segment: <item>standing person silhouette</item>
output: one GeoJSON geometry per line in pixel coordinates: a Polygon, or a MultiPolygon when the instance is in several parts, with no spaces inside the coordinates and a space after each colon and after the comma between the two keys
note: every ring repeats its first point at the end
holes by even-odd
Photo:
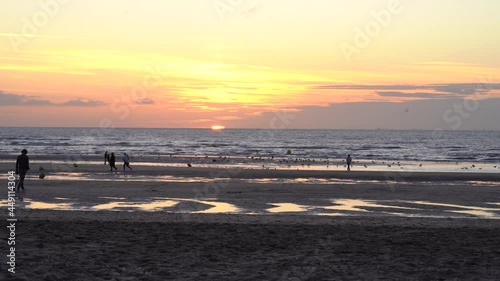
{"type": "Polygon", "coordinates": [[[116,158],[115,157],[114,153],[112,152],[108,160],[110,168],[110,171],[113,171],[113,167],[114,168],[116,172],[117,169],[115,165],[116,158]]]}
{"type": "Polygon", "coordinates": [[[347,171],[350,171],[351,169],[351,168],[352,159],[349,153],[346,160],[347,166],[347,171]]]}
{"type": "Polygon", "coordinates": [[[19,176],[19,179],[17,187],[17,192],[24,191],[24,182],[25,176],[28,170],[30,169],[29,164],[29,159],[27,155],[27,153],[28,153],[26,149],[23,149],[21,153],[23,153],[17,157],[16,166],[16,174],[20,175],[19,176]]]}
{"type": "Polygon", "coordinates": [[[104,165],[106,165],[109,160],[109,154],[107,150],[104,155],[104,165]]]}
{"type": "Polygon", "coordinates": [[[124,162],[123,167],[124,171],[127,166],[131,171],[132,169],[129,164],[129,155],[126,153],[124,153],[123,162],[124,162]]]}

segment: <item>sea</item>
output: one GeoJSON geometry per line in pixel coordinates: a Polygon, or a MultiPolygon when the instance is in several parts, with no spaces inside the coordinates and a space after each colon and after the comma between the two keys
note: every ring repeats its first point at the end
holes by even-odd
{"type": "Polygon", "coordinates": [[[104,151],[125,152],[135,155],[173,155],[250,156],[277,157],[289,155],[302,158],[311,158],[344,159],[348,153],[355,159],[405,161],[429,161],[495,163],[500,162],[500,131],[430,131],[410,130],[406,131],[386,130],[280,130],[234,129],[213,130],[209,129],[109,128],[56,128],[0,127],[0,155],[18,155],[23,148],[29,149],[29,155],[102,155],[104,151]]]}

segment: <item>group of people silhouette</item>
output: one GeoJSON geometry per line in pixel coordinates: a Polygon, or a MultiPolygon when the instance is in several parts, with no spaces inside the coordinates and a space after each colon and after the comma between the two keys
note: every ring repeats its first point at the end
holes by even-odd
{"type": "MultiPolygon", "coordinates": [[[[27,155],[28,151],[24,148],[21,153],[17,158],[16,165],[16,174],[19,175],[19,179],[17,183],[17,187],[16,191],[19,192],[24,191],[24,181],[27,171],[30,169],[29,164],[29,159],[27,155]]],[[[105,165],[109,164],[110,168],[110,171],[117,171],[115,154],[113,152],[109,153],[106,151],[104,155],[104,163],[105,165]]],[[[130,156],[126,153],[124,153],[123,160],[123,170],[126,170],[127,166],[131,171],[130,162],[130,156]]],[[[347,167],[347,171],[350,171],[352,166],[352,158],[350,154],[346,158],[347,167]]]]}
{"type": "MultiPolygon", "coordinates": [[[[116,163],[116,158],[114,153],[112,152],[110,153],[109,154],[107,150],[104,155],[104,164],[105,166],[108,162],[109,163],[110,169],[110,171],[113,171],[113,169],[117,170],[116,163]]],[[[124,162],[123,166],[123,170],[127,169],[125,168],[128,167],[131,171],[132,169],[130,166],[130,158],[128,154],[126,153],[124,153],[123,162],[124,162]]]]}

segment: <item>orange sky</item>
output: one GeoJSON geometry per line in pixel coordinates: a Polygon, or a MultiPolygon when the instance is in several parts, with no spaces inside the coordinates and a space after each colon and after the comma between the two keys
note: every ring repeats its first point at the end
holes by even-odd
{"type": "MultiPolygon", "coordinates": [[[[310,107],[323,108],[346,103],[382,102],[401,103],[418,100],[475,98],[484,99],[499,98],[500,64],[500,39],[494,32],[500,30],[499,1],[487,0],[396,1],[364,0],[355,1],[303,0],[236,1],[216,0],[163,1],[103,1],[57,0],[35,1],[1,1],[0,52],[0,105],[3,117],[0,126],[100,126],[104,124],[120,127],[209,127],[217,123],[230,127],[261,127],[260,119],[267,112],[301,112],[310,107]]],[[[307,128],[314,128],[315,124],[303,124],[307,128]]]]}

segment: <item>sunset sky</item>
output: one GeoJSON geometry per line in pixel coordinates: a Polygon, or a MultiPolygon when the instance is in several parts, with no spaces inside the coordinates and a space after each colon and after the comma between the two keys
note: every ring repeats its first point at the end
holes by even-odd
{"type": "Polygon", "coordinates": [[[213,125],[223,125],[230,128],[434,129],[456,130],[469,129],[500,130],[500,0],[183,0],[146,1],[132,0],[59,0],[6,0],[0,2],[0,126],[143,127],[209,127],[213,125]]]}

